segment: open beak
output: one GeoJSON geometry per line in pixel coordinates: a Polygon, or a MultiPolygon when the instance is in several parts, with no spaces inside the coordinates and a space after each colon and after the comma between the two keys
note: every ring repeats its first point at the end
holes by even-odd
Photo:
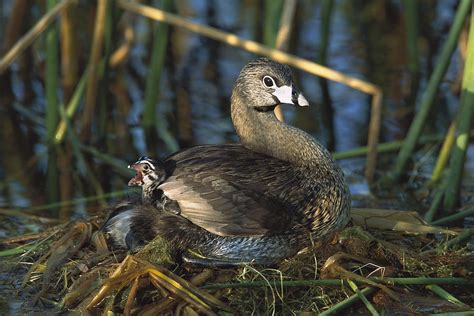
{"type": "Polygon", "coordinates": [[[143,173],[141,172],[141,168],[136,164],[135,163],[128,166],[129,169],[132,169],[136,171],[136,175],[133,178],[129,180],[128,185],[129,186],[140,186],[144,184],[143,179],[143,173]]]}
{"type": "Polygon", "coordinates": [[[294,85],[290,86],[287,85],[275,88],[275,90],[272,94],[278,101],[281,104],[289,104],[299,106],[309,106],[309,104],[305,97],[304,97],[302,93],[300,93],[294,85]]]}

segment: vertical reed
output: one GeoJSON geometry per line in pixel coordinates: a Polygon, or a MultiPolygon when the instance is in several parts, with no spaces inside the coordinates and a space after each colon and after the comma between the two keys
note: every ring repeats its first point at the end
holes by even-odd
{"type": "Polygon", "coordinates": [[[278,32],[281,13],[283,2],[283,0],[265,0],[264,5],[264,26],[263,41],[264,45],[271,47],[275,47],[277,34],[278,32]]]}
{"type": "Polygon", "coordinates": [[[10,17],[6,26],[3,32],[3,36],[1,53],[2,57],[15,43],[20,36],[20,34],[25,18],[24,18],[27,12],[28,4],[28,0],[18,0],[14,1],[11,9],[10,17]]]}
{"type": "MultiPolygon", "coordinates": [[[[281,14],[278,31],[276,35],[275,42],[275,48],[279,50],[286,51],[288,50],[289,42],[296,6],[296,0],[285,0],[284,3],[283,10],[281,14]]],[[[277,117],[280,121],[284,121],[284,115],[280,105],[275,108],[275,113],[277,117]]]]}
{"type": "Polygon", "coordinates": [[[94,32],[93,36],[91,52],[90,55],[88,65],[89,76],[86,91],[86,96],[84,109],[81,122],[81,133],[80,138],[83,142],[90,139],[91,132],[91,127],[94,113],[95,113],[97,98],[97,91],[99,80],[99,63],[102,53],[105,24],[108,0],[97,0],[97,7],[94,32]]]}
{"type": "Polygon", "coordinates": [[[418,44],[418,1],[407,0],[403,0],[403,4],[405,11],[405,18],[407,37],[408,55],[409,61],[408,65],[409,69],[413,76],[418,76],[420,69],[419,55],[418,44]]]}
{"type": "MultiPolygon", "coordinates": [[[[106,141],[110,119],[110,113],[115,112],[109,101],[107,103],[107,99],[109,76],[109,60],[113,52],[113,43],[114,35],[116,32],[114,14],[116,7],[114,1],[109,1],[106,5],[103,32],[103,47],[102,58],[99,57],[97,73],[99,81],[98,81],[96,105],[98,108],[98,116],[96,120],[97,130],[98,142],[102,144],[106,141]]],[[[116,144],[114,141],[112,145],[116,144]]]]}
{"type": "MultiPolygon", "coordinates": [[[[264,7],[265,23],[263,26],[263,44],[270,47],[274,47],[277,49],[283,49],[283,45],[286,45],[286,38],[289,34],[289,31],[285,36],[284,32],[280,32],[280,30],[284,30],[285,24],[289,22],[282,19],[286,15],[282,14],[283,0],[278,0],[274,1],[270,0],[266,0],[264,3],[264,7]],[[280,39],[279,44],[277,41],[278,33],[280,33],[280,39]],[[275,47],[278,43],[280,47],[275,47]]],[[[281,122],[284,120],[283,113],[280,106],[275,107],[275,114],[281,122]]],[[[287,11],[292,9],[291,6],[291,2],[295,2],[292,0],[286,0],[287,11]],[[290,5],[289,7],[288,2],[290,5]]],[[[291,24],[292,15],[286,14],[287,20],[289,17],[289,21],[291,24]]]]}
{"type": "MultiPolygon", "coordinates": [[[[321,0],[321,19],[320,38],[321,36],[319,53],[316,62],[327,67],[327,56],[329,48],[329,44],[331,20],[333,9],[333,0],[321,0]]],[[[319,81],[322,93],[322,103],[321,110],[322,120],[326,126],[327,130],[327,148],[331,151],[333,151],[335,146],[333,118],[332,100],[330,94],[327,79],[319,77],[319,81]]]]}
{"type": "Polygon", "coordinates": [[[78,36],[78,29],[77,29],[74,17],[74,11],[77,10],[76,4],[73,4],[65,9],[61,14],[60,24],[61,46],[61,65],[62,81],[64,97],[64,103],[68,103],[72,95],[74,88],[78,81],[79,65],[78,47],[77,43],[79,42],[78,36]]]}
{"type": "Polygon", "coordinates": [[[439,154],[434,168],[432,174],[430,181],[433,184],[437,183],[440,179],[443,171],[448,161],[450,154],[452,148],[454,144],[456,127],[456,120],[453,120],[447,132],[445,137],[439,154]]]}
{"type": "Polygon", "coordinates": [[[460,188],[466,153],[469,142],[469,132],[472,126],[472,118],[474,111],[474,9],[473,2],[469,1],[473,10],[472,10],[467,50],[467,55],[464,70],[460,106],[458,111],[455,147],[452,151],[450,161],[450,171],[447,180],[446,192],[445,196],[444,205],[446,212],[451,212],[459,200],[460,188]]]}
{"type": "MultiPolygon", "coordinates": [[[[62,11],[60,22],[61,66],[63,93],[63,102],[68,104],[73,94],[74,88],[78,80],[79,63],[77,46],[78,40],[78,31],[75,25],[74,13],[77,8],[76,4],[73,4],[62,11]]],[[[70,144],[65,144],[61,147],[55,147],[62,149],[58,151],[59,183],[61,201],[67,201],[72,199],[74,194],[73,187],[73,175],[71,166],[72,164],[72,150],[70,144]]],[[[61,207],[59,218],[66,219],[70,218],[70,207],[61,207]]],[[[56,144],[56,131],[52,141],[56,144]]]]}
{"type": "Polygon", "coordinates": [[[275,47],[280,50],[287,51],[288,49],[291,31],[292,31],[293,21],[297,4],[297,0],[285,0],[282,11],[278,30],[275,41],[275,47]]]}
{"type": "MultiPolygon", "coordinates": [[[[415,109],[415,106],[419,90],[420,76],[420,65],[418,43],[418,36],[419,32],[418,28],[419,24],[418,19],[418,7],[420,3],[417,1],[403,0],[403,4],[405,16],[405,25],[407,41],[408,67],[410,74],[410,91],[405,101],[407,105],[415,109]]],[[[412,115],[408,118],[411,119],[412,115]]]]}
{"type": "MultiPolygon", "coordinates": [[[[58,50],[58,39],[57,24],[53,23],[46,32],[46,75],[45,79],[46,101],[46,111],[45,115],[46,129],[46,135],[47,143],[49,148],[48,155],[47,184],[46,185],[48,200],[49,202],[58,201],[58,183],[57,152],[54,147],[49,147],[53,142],[54,135],[58,122],[59,117],[58,104],[58,98],[57,94],[58,90],[58,59],[59,55],[58,50]]],[[[47,0],[47,10],[52,9],[56,4],[57,0],[47,0]]]]}
{"type": "MultiPolygon", "coordinates": [[[[144,106],[142,122],[142,126],[145,132],[146,140],[148,145],[155,144],[156,142],[156,131],[155,127],[157,127],[158,131],[163,131],[160,135],[169,148],[167,149],[177,149],[173,143],[173,139],[166,130],[166,126],[162,124],[157,125],[157,116],[156,111],[158,104],[160,89],[160,85],[161,75],[164,70],[164,65],[166,54],[168,39],[168,30],[169,26],[167,24],[158,22],[154,25],[153,32],[154,36],[150,62],[150,67],[147,75],[144,100],[144,106]]],[[[162,3],[162,9],[168,11],[171,9],[172,4],[172,0],[164,0],[162,3]]]]}
{"type": "Polygon", "coordinates": [[[432,75],[431,76],[427,87],[422,98],[420,108],[413,121],[410,127],[406,138],[397,158],[394,174],[392,175],[394,180],[398,180],[404,172],[406,165],[412,156],[412,154],[427,118],[437,92],[438,88],[450,62],[451,56],[456,46],[457,40],[472,2],[471,0],[461,0],[459,5],[451,28],[446,41],[442,48],[441,52],[432,75]]]}

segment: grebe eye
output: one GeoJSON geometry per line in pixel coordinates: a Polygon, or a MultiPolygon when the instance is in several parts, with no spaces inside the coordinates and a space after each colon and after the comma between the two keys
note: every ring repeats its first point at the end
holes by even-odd
{"type": "Polygon", "coordinates": [[[277,87],[276,86],[275,82],[273,78],[269,76],[264,76],[263,80],[263,84],[267,87],[269,88],[273,87],[277,87]]]}
{"type": "Polygon", "coordinates": [[[143,169],[144,171],[148,171],[149,170],[149,166],[146,164],[144,164],[143,169]]]}

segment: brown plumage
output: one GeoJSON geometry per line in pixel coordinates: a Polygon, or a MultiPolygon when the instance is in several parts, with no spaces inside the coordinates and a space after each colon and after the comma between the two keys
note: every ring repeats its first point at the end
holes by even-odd
{"type": "MultiPolygon", "coordinates": [[[[247,64],[240,73],[232,94],[231,105],[232,119],[242,144],[199,146],[181,151],[160,162],[149,160],[154,171],[165,176],[148,183],[135,183],[143,186],[146,206],[131,203],[123,205],[109,220],[105,227],[119,245],[135,248],[159,234],[172,242],[178,252],[189,248],[215,259],[233,262],[255,262],[263,264],[271,264],[292,255],[309,244],[311,238],[317,238],[342,228],[349,221],[350,196],[343,174],[324,147],[303,131],[278,121],[273,112],[275,105],[287,103],[303,106],[308,104],[292,83],[290,68],[261,57],[247,64]]],[[[146,161],[142,159],[133,165],[137,172],[137,178],[146,178],[140,169],[146,161]]]]}

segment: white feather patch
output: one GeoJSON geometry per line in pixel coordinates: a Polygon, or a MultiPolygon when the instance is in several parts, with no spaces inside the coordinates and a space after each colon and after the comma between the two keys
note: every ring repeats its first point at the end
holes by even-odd
{"type": "Polygon", "coordinates": [[[137,213],[135,210],[131,209],[118,214],[109,220],[106,225],[106,230],[111,236],[115,243],[123,247],[127,247],[125,239],[130,230],[131,218],[137,215],[137,213]]]}

